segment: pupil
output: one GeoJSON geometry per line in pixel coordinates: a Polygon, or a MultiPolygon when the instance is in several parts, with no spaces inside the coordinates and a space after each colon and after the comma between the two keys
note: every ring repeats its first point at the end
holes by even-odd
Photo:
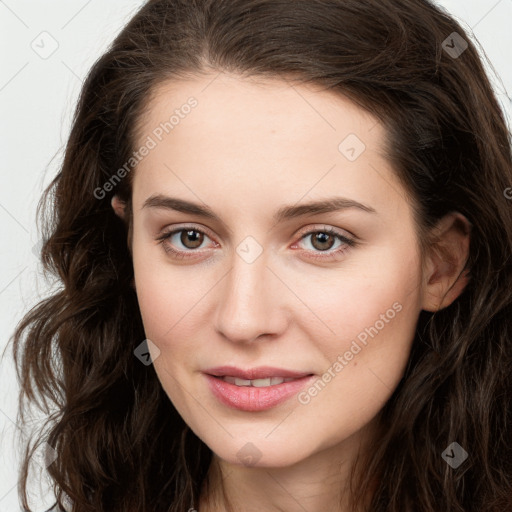
{"type": "MultiPolygon", "coordinates": [[[[314,236],[314,241],[323,244],[327,243],[327,240],[332,237],[329,234],[325,233],[317,233],[315,237],[314,236]]],[[[328,247],[322,246],[316,248],[323,249],[328,249],[332,246],[332,242],[328,247]]]]}
{"type": "Polygon", "coordinates": [[[189,246],[187,244],[193,243],[192,244],[192,248],[196,248],[197,246],[201,245],[201,235],[198,231],[192,230],[190,230],[182,233],[182,242],[185,246],[189,246]]]}

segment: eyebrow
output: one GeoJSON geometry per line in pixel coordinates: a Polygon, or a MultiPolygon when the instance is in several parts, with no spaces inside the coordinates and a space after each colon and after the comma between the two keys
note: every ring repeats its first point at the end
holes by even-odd
{"type": "MultiPolygon", "coordinates": [[[[352,208],[356,208],[364,212],[376,214],[376,210],[370,206],[361,203],[351,199],[342,197],[333,197],[322,200],[309,202],[298,205],[290,205],[279,208],[273,215],[273,221],[277,223],[296,218],[308,215],[341,211],[352,208]]],[[[159,195],[153,195],[146,199],[142,208],[151,208],[173,210],[206,218],[222,223],[221,219],[207,206],[202,205],[181,199],[157,194],[159,195]]]]}

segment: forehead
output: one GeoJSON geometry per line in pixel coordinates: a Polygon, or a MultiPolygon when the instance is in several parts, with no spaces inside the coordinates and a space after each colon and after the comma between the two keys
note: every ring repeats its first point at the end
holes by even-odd
{"type": "Polygon", "coordinates": [[[260,78],[242,77],[221,72],[217,74],[203,75],[192,78],[165,81],[152,90],[138,124],[138,138],[151,132],[174,116],[172,131],[179,124],[193,125],[199,136],[202,130],[209,130],[211,134],[236,131],[241,137],[232,142],[241,142],[246,131],[250,130],[253,135],[271,135],[287,140],[294,138],[305,137],[312,142],[322,138],[327,145],[352,132],[362,138],[367,145],[379,146],[384,132],[377,119],[339,92],[328,91],[315,84],[297,84],[283,78],[260,78]],[[198,103],[191,113],[187,105],[192,97],[198,103]],[[190,118],[183,124],[185,118],[190,118]]]}
{"type": "Polygon", "coordinates": [[[141,201],[150,194],[163,191],[154,188],[180,186],[189,197],[191,189],[206,196],[210,190],[222,190],[231,185],[243,192],[261,190],[277,199],[285,191],[290,198],[297,201],[306,194],[313,196],[337,190],[367,203],[379,202],[383,181],[397,192],[403,192],[382,152],[386,133],[376,118],[341,94],[325,90],[315,85],[297,84],[281,79],[252,79],[221,73],[181,80],[171,80],[160,85],[153,92],[138,126],[137,148],[150,138],[153,142],[152,148],[137,166],[134,181],[134,192],[141,201]]]}

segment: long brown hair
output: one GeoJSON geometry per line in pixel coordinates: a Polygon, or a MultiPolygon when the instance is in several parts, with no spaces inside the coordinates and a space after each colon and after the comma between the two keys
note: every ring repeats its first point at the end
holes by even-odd
{"type": "MultiPolygon", "coordinates": [[[[140,9],[90,71],[83,86],[61,168],[37,207],[44,220],[42,258],[45,270],[57,277],[62,287],[32,309],[19,323],[13,337],[13,352],[21,385],[19,419],[24,422],[24,403],[33,402],[49,415],[48,400],[58,412],[48,417],[46,442],[56,450],[57,458],[47,469],[60,504],[66,495],[74,502],[73,511],[185,511],[196,504],[213,454],[186,425],[163,390],[152,367],[143,365],[133,354],[145,336],[134,288],[128,227],[114,213],[109,202],[115,192],[130,207],[133,171],[108,187],[103,185],[132,158],[141,118],[156,86],[164,81],[225,70],[242,76],[283,77],[341,92],[382,121],[388,133],[387,155],[414,204],[420,242],[428,246],[426,234],[446,212],[459,211],[473,224],[468,265],[470,280],[464,292],[448,307],[434,313],[421,311],[410,359],[403,378],[381,413],[383,435],[374,445],[360,480],[352,485],[354,507],[372,490],[371,512],[503,511],[512,509],[512,202],[505,193],[512,185],[511,137],[475,45],[460,25],[441,8],[426,0],[152,0],[140,9]],[[455,440],[469,455],[457,469],[448,465],[441,454],[455,440]]],[[[44,439],[27,448],[20,470],[19,494],[27,511],[27,476],[32,452],[44,439]]]]}

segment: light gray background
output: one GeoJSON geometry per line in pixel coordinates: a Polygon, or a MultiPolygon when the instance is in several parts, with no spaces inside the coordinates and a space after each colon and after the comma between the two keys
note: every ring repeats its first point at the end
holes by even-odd
{"type": "MultiPolygon", "coordinates": [[[[57,172],[62,156],[62,149],[69,132],[72,113],[86,72],[143,2],[139,0],[0,0],[0,38],[2,59],[0,70],[0,163],[2,182],[0,189],[0,225],[1,229],[0,270],[0,350],[4,349],[21,317],[49,288],[41,276],[41,267],[33,251],[40,237],[36,223],[36,206],[43,190],[57,172]],[[54,48],[54,54],[46,55],[54,48]]],[[[512,16],[512,0],[438,0],[438,4],[448,9],[479,42],[495,68],[498,78],[491,74],[491,78],[510,123],[512,116],[512,69],[511,60],[512,34],[510,27],[512,16]]],[[[20,511],[17,496],[17,456],[14,447],[15,433],[21,430],[16,424],[18,390],[10,348],[0,363],[0,512],[20,511]]],[[[37,511],[44,511],[53,501],[47,490],[47,483],[45,479],[33,487],[33,505],[37,511]]]]}

